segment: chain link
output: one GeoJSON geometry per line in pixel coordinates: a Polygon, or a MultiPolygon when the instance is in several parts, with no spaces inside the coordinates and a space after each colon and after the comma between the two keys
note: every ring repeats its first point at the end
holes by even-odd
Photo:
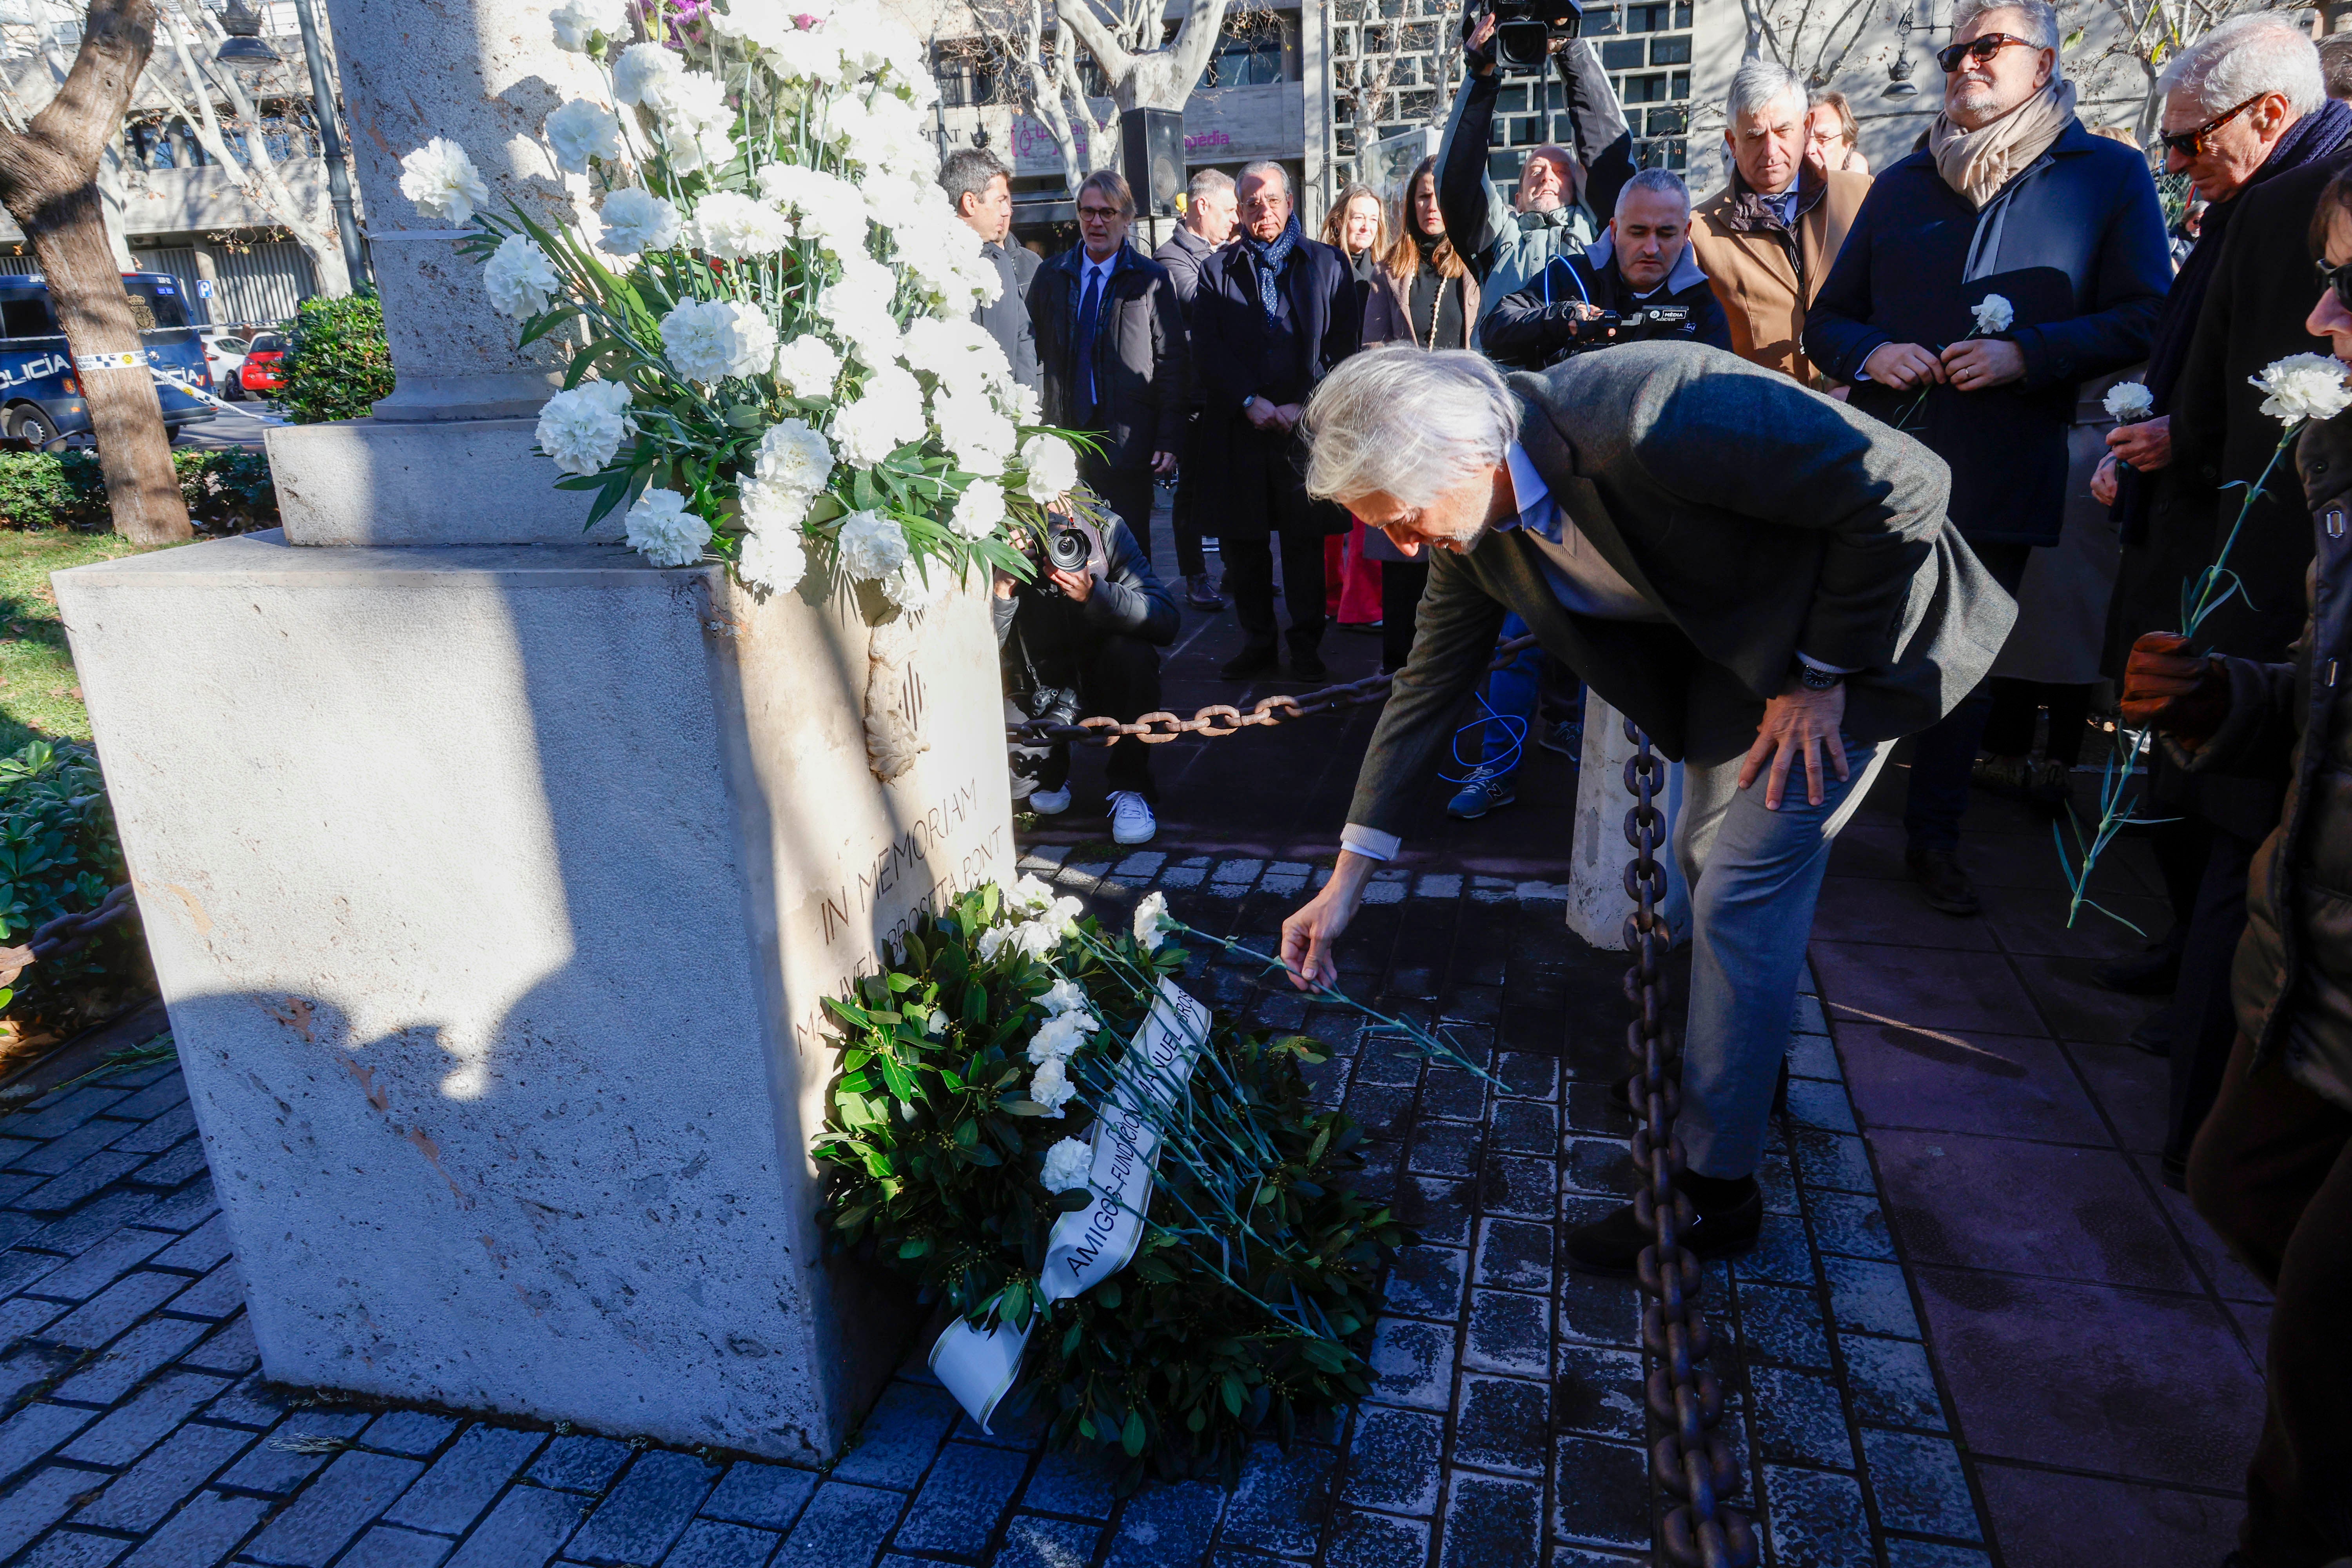
{"type": "MultiPolygon", "coordinates": [[[[1384,701],[1394,676],[1382,672],[1353,682],[1338,684],[1295,695],[1278,694],[1261,699],[1247,713],[1228,703],[1200,708],[1190,721],[1165,710],[1148,713],[1127,724],[1109,717],[1097,716],[1059,725],[1040,718],[1008,727],[1007,738],[1012,744],[1035,746],[1065,742],[1106,747],[1120,738],[1133,736],[1146,745],[1164,743],[1187,734],[1219,739],[1248,728],[1270,726],[1349,706],[1384,701]]],[[[1499,644],[1491,669],[1505,668],[1519,652],[1536,644],[1537,638],[1530,634],[1499,644]]]]}
{"type": "Polygon", "coordinates": [[[133,889],[127,883],[114,887],[101,902],[89,910],[58,916],[37,929],[23,947],[31,961],[52,958],[79,950],[105,927],[134,912],[133,889]]]}
{"type": "Polygon", "coordinates": [[[1625,872],[1625,889],[1635,906],[1624,927],[1625,947],[1635,955],[1623,982],[1633,1016],[1626,1038],[1634,1070],[1632,1097],[1640,1123],[1630,1140],[1633,1163],[1643,1181],[1633,1198],[1636,1215],[1655,1238],[1637,1260],[1637,1278],[1645,1297],[1642,1338],[1654,1363],[1646,1379],[1646,1400],[1658,1435],[1651,1449],[1654,1479],[1675,1501],[1659,1523],[1662,1556],[1678,1568],[1753,1568],[1759,1556],[1751,1521],[1721,1500],[1738,1492],[1742,1479],[1727,1440],[1716,1430],[1723,1407],[1722,1384],[1706,1364],[1713,1341],[1698,1305],[1702,1279],[1697,1260],[1678,1240],[1696,1217],[1687,1199],[1674,1185],[1685,1158],[1673,1127],[1681,1104],[1681,1057],[1666,1036],[1662,962],[1669,936],[1658,909],[1666,892],[1666,877],[1657,857],[1664,820],[1654,798],[1664,781],[1665,763],[1654,753],[1647,736],[1629,719],[1623,731],[1638,750],[1625,762],[1624,783],[1636,802],[1624,819],[1625,837],[1635,853],[1625,872]]]}

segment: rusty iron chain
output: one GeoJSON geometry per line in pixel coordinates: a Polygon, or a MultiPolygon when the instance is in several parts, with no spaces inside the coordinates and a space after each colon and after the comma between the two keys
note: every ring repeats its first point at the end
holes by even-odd
{"type": "Polygon", "coordinates": [[[1646,1401],[1657,1435],[1651,1450],[1653,1477],[1674,1501],[1659,1523],[1661,1556],[1679,1568],[1753,1568],[1759,1553],[1752,1523],[1723,1500],[1739,1491],[1742,1479],[1725,1436],[1716,1430],[1723,1407],[1722,1384],[1706,1364],[1713,1341],[1699,1307],[1702,1277],[1697,1260],[1678,1240],[1696,1217],[1688,1199],[1674,1184],[1685,1159],[1674,1130],[1681,1101],[1681,1053],[1669,1042],[1661,963],[1670,938],[1658,907],[1666,892],[1666,877],[1657,857],[1664,817],[1654,799],[1664,782],[1665,764],[1630,718],[1624,734],[1637,748],[1623,768],[1626,787],[1636,802],[1624,817],[1624,833],[1635,853],[1623,879],[1634,907],[1624,926],[1625,945],[1635,956],[1622,982],[1633,1013],[1626,1039],[1634,1069],[1632,1096],[1639,1123],[1629,1142],[1642,1183],[1634,1196],[1635,1214],[1654,1237],[1637,1260],[1637,1278],[1644,1296],[1642,1339],[1654,1362],[1646,1380],[1646,1401]]]}
{"type": "MultiPolygon", "coordinates": [[[[1278,694],[1262,699],[1246,712],[1228,703],[1201,708],[1189,721],[1166,710],[1148,713],[1127,724],[1107,716],[1093,716],[1072,723],[1055,724],[1041,718],[1008,727],[1007,737],[1012,744],[1034,746],[1066,742],[1106,747],[1119,738],[1132,736],[1147,745],[1163,743],[1187,734],[1218,739],[1252,727],[1269,726],[1349,706],[1359,706],[1384,700],[1393,678],[1391,672],[1381,672],[1353,682],[1336,684],[1301,694],[1278,694]]],[[[1504,668],[1520,652],[1538,641],[1531,634],[1499,644],[1491,669],[1504,668]]]]}
{"type": "Polygon", "coordinates": [[[113,888],[100,903],[87,910],[59,916],[37,928],[24,946],[31,961],[50,958],[75,952],[88,943],[101,929],[135,911],[132,886],[127,883],[113,888]]]}

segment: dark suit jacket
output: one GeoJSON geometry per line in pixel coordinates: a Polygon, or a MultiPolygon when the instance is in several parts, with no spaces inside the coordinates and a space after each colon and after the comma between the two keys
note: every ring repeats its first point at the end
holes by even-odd
{"type": "Polygon", "coordinates": [[[1093,347],[1097,405],[1089,420],[1076,405],[1078,384],[1075,353],[1076,310],[1086,254],[1080,246],[1045,261],[1031,286],[1028,303],[1044,378],[1042,421],[1049,425],[1106,433],[1104,461],[1114,470],[1149,467],[1154,452],[1179,450],[1186,406],[1188,345],[1182,313],[1168,272],[1130,246],[1123,246],[1113,259],[1093,347]]]}
{"type": "Polygon", "coordinates": [[[989,331],[1006,355],[1015,380],[1031,390],[1040,390],[1040,374],[1034,334],[1027,310],[1025,296],[1042,263],[1036,254],[1017,244],[1007,246],[984,241],[982,253],[997,271],[1003,289],[997,301],[975,306],[972,319],[989,331]]]}
{"type": "Polygon", "coordinates": [[[1764,701],[1783,689],[1798,650],[1850,671],[1843,731],[1858,741],[1883,741],[1922,731],[1960,702],[1993,662],[2016,611],[1946,517],[1947,468],[1919,443],[1775,373],[1706,346],[1653,341],[1574,357],[1550,371],[1509,378],[1523,405],[1520,442],[1571,522],[1667,621],[1612,622],[1569,613],[1546,582],[1538,548],[1520,530],[1489,534],[1467,556],[1434,552],[1410,660],[1397,677],[1361,768],[1349,821],[1399,833],[1436,746],[1453,731],[1454,707],[1485,670],[1504,616],[1519,614],[1544,646],[1646,731],[1666,756],[1710,766],[1738,757],[1755,739],[1764,701]]]}

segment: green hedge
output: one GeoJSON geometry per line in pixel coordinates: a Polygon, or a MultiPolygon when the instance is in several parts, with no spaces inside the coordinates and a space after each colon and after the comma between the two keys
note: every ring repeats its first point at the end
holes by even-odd
{"type": "MultiPolygon", "coordinates": [[[[103,480],[97,457],[88,451],[69,450],[62,453],[0,452],[0,526],[31,529],[69,527],[101,531],[111,525],[103,480]]],[[[277,526],[279,516],[268,459],[261,453],[241,449],[175,450],[173,459],[193,521],[201,532],[231,533],[277,526]]]]}
{"type": "MultiPolygon", "coordinates": [[[[95,752],[71,742],[35,742],[0,761],[0,945],[20,945],[36,929],[60,915],[94,909],[128,874],[95,752]]],[[[41,1018],[59,1034],[110,1012],[125,993],[146,983],[146,959],[135,919],[117,923],[79,951],[35,963],[16,980],[13,1015],[41,1018]]]]}
{"type": "Polygon", "coordinates": [[[293,423],[314,423],[367,417],[373,404],[394,391],[394,374],[384,332],[380,300],[370,290],[338,299],[314,297],[302,302],[291,329],[289,348],[281,367],[284,387],[276,399],[293,423]]]}

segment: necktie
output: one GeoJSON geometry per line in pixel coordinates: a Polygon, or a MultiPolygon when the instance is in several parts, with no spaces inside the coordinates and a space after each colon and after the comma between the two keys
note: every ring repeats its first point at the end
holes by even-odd
{"type": "Polygon", "coordinates": [[[1076,379],[1079,393],[1078,412],[1082,420],[1091,415],[1097,402],[1093,363],[1100,302],[1100,271],[1089,266],[1087,284],[1079,309],[1076,342],[1076,379]]]}

